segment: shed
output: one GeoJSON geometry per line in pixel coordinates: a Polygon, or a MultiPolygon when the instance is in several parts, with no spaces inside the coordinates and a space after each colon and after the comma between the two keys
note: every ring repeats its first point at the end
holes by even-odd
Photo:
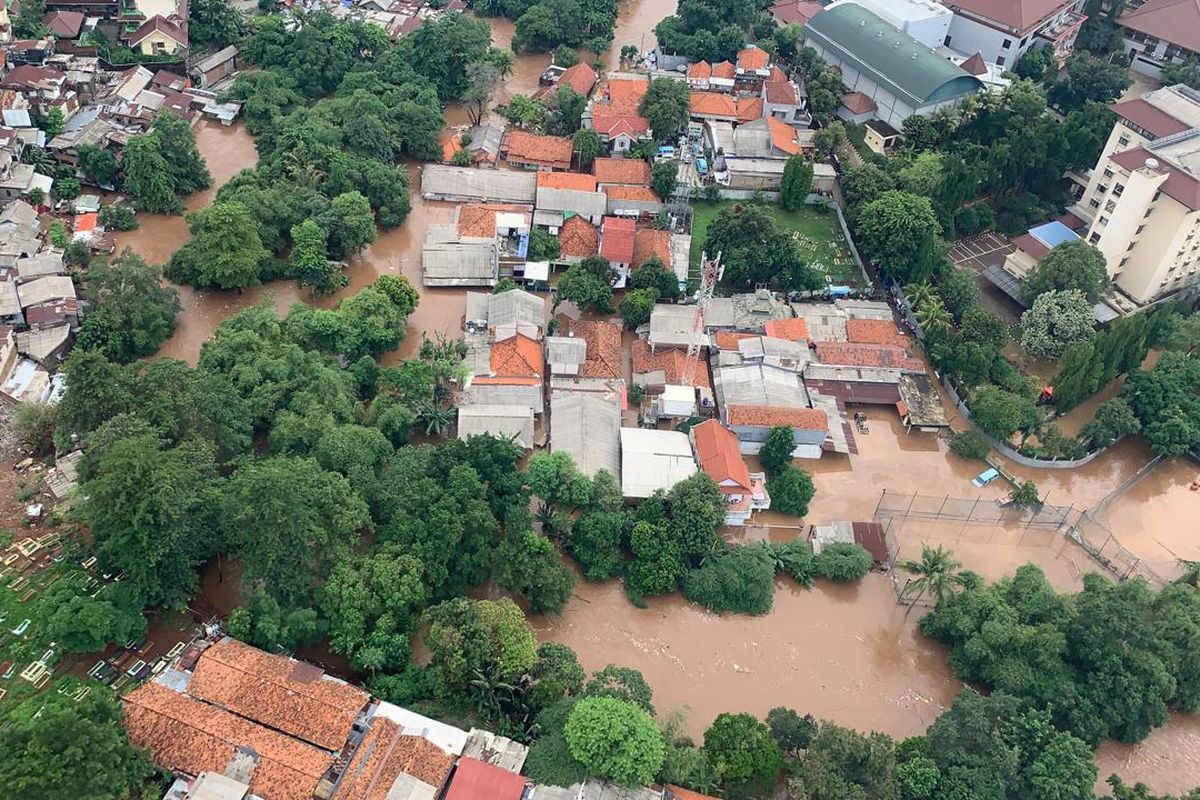
{"type": "Polygon", "coordinates": [[[431,225],[428,229],[422,251],[423,283],[428,286],[493,286],[498,282],[499,259],[499,248],[493,238],[475,237],[459,237],[456,225],[452,224],[431,225]]]}
{"type": "Polygon", "coordinates": [[[230,45],[203,59],[196,65],[193,71],[201,88],[208,88],[235,73],[237,69],[236,65],[237,57],[239,52],[236,46],[230,45]]]}
{"type": "Polygon", "coordinates": [[[421,185],[422,196],[429,199],[465,202],[472,201],[487,201],[533,205],[536,199],[536,175],[532,173],[504,170],[490,170],[430,164],[422,168],[421,185]]]}
{"type": "Polygon", "coordinates": [[[551,398],[551,425],[550,448],[552,452],[567,452],[581,472],[591,477],[601,470],[607,470],[615,479],[620,477],[620,434],[621,410],[616,404],[604,396],[579,393],[560,393],[551,398]]]}
{"type": "Polygon", "coordinates": [[[621,478],[623,494],[628,498],[646,498],[658,490],[668,490],[697,471],[688,436],[682,432],[622,427],[620,431],[622,473],[621,478]]]}
{"type": "Polygon", "coordinates": [[[660,347],[687,347],[697,336],[701,337],[703,344],[707,347],[707,337],[702,333],[695,333],[696,308],[692,306],[669,304],[656,304],[651,313],[648,341],[652,349],[660,347]]]}
{"type": "Polygon", "coordinates": [[[472,436],[489,434],[500,438],[511,439],[526,449],[533,449],[534,412],[528,405],[514,406],[477,404],[461,406],[458,413],[458,439],[465,440],[472,436]]]}
{"type": "Polygon", "coordinates": [[[667,417],[690,417],[696,413],[696,390],[694,386],[666,384],[657,400],[660,415],[667,417]]]}
{"type": "Polygon", "coordinates": [[[521,776],[470,757],[460,758],[443,800],[521,800],[525,787],[525,781],[521,776]]]}

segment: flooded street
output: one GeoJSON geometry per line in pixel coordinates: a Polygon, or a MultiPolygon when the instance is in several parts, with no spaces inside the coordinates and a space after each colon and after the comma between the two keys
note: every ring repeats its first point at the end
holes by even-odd
{"type": "Polygon", "coordinates": [[[561,642],[576,650],[584,667],[591,672],[611,663],[638,668],[653,688],[655,708],[661,712],[687,708],[686,730],[698,738],[718,713],[745,711],[760,716],[780,704],[867,731],[878,730],[900,737],[919,734],[939,715],[962,685],[949,670],[943,648],[921,636],[916,629],[917,611],[906,619],[885,576],[872,574],[856,586],[838,586],[822,581],[808,591],[789,579],[778,579],[773,612],[762,617],[717,616],[691,604],[678,595],[650,599],[648,609],[634,608],[616,580],[600,584],[581,583],[562,617],[531,620],[540,640],[561,642]]]}
{"type": "MultiPolygon", "coordinates": [[[[962,687],[948,667],[945,650],[916,631],[919,608],[906,618],[886,576],[872,574],[855,587],[822,584],[805,591],[788,578],[778,581],[774,610],[763,617],[715,616],[675,596],[652,599],[647,610],[632,606],[618,582],[580,584],[562,617],[532,619],[540,639],[570,644],[590,671],[612,662],[641,670],[655,690],[655,705],[661,712],[690,706],[686,728],[696,736],[722,711],[747,711],[761,716],[779,704],[862,729],[903,737],[923,732],[962,687]]],[[[1005,499],[1010,488],[1000,480],[978,490],[969,481],[986,467],[950,454],[945,437],[905,431],[894,408],[867,407],[869,433],[856,435],[859,454],[804,462],[818,490],[805,520],[764,513],[738,538],[785,540],[804,534],[809,524],[839,520],[871,520],[882,491],[977,499],[988,504],[1005,499]]],[[[390,364],[414,354],[424,334],[458,335],[465,306],[464,290],[425,290],[420,279],[420,248],[427,226],[452,219],[453,204],[423,201],[419,195],[420,165],[409,164],[413,211],[401,227],[384,233],[348,265],[349,286],[330,297],[316,298],[286,280],[236,293],[178,289],[183,307],[177,331],[160,353],[193,363],[220,322],[269,296],[282,314],[297,301],[329,307],[384,274],[405,274],[422,295],[403,344],[383,360],[390,364]]],[[[1081,574],[1099,567],[1059,531],[899,519],[892,529],[901,558],[918,556],[921,543],[948,545],[965,566],[993,580],[1030,561],[1039,564],[1060,590],[1077,589],[1081,574]]],[[[1176,575],[1176,558],[1200,559],[1200,544],[1192,534],[1200,508],[1200,492],[1188,491],[1200,466],[1178,458],[1161,465],[1097,514],[1100,522],[1161,575],[1176,575]]],[[[1105,745],[1097,752],[1101,778],[1116,770],[1130,781],[1144,780],[1161,793],[1200,785],[1200,719],[1180,716],[1138,746],[1105,745]]],[[[1035,470],[999,462],[1020,480],[1034,480],[1047,503],[1092,509],[1152,459],[1142,440],[1132,437],[1079,470],[1035,470]]],[[[228,128],[205,122],[196,127],[197,143],[214,177],[214,188],[186,199],[189,210],[206,207],[221,184],[257,159],[253,141],[240,124],[228,128]]],[[[613,47],[600,58],[615,69],[623,45],[653,48],[653,25],[675,10],[675,0],[622,1],[613,47]]],[[[128,246],[160,265],[188,238],[184,218],[142,214],[140,230],[118,235],[118,247],[128,246]]],[[[223,615],[239,603],[236,564],[220,572],[214,563],[204,574],[202,602],[223,615]]],[[[517,93],[533,94],[549,55],[518,55],[513,72],[492,98],[492,107],[517,93]]],[[[1115,385],[1063,418],[1059,425],[1072,434],[1090,419],[1095,407],[1120,389],[1115,385]]],[[[514,30],[511,21],[489,18],[495,45],[507,48],[514,30]]],[[[454,104],[445,110],[448,125],[466,124],[466,109],[454,104]]],[[[319,648],[309,654],[323,661],[333,657],[319,648]]]]}

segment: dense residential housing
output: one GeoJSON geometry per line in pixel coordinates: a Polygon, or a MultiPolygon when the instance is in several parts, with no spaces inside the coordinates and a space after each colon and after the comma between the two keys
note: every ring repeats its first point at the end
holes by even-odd
{"type": "Polygon", "coordinates": [[[1103,253],[1116,288],[1139,305],[1183,289],[1193,281],[1200,266],[1200,92],[1180,85],[1161,88],[1113,106],[1118,118],[1106,142],[1080,201],[1070,210],[1087,223],[1084,238],[1103,253]]]}

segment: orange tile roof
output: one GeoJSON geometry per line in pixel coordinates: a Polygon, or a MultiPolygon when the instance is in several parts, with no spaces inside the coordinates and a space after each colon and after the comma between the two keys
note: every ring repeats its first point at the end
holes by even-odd
{"type": "Polygon", "coordinates": [[[921,371],[925,369],[923,362],[909,356],[904,348],[895,346],[844,342],[815,342],[815,350],[818,361],[823,364],[921,371]]]}
{"type": "Polygon", "coordinates": [[[842,105],[855,115],[870,113],[877,110],[877,105],[874,100],[862,92],[854,91],[843,95],[841,99],[842,105]]]}
{"type": "Polygon", "coordinates": [[[504,138],[502,148],[503,156],[511,162],[545,165],[569,165],[572,158],[572,144],[569,138],[533,134],[525,131],[510,131],[504,138]]]}
{"type": "Polygon", "coordinates": [[[189,694],[245,717],[330,750],[338,750],[343,746],[354,722],[369,700],[369,694],[358,687],[322,677],[324,672],[313,665],[264,652],[235,640],[226,640],[209,647],[199,659],[188,687],[189,694]]]}
{"type": "Polygon", "coordinates": [[[713,70],[712,65],[705,61],[699,61],[690,65],[687,74],[688,78],[702,80],[706,80],[712,76],[713,70]]]}
{"type": "Polygon", "coordinates": [[[565,221],[559,231],[558,238],[560,245],[560,254],[564,256],[586,258],[597,254],[599,245],[599,234],[595,226],[586,219],[579,216],[572,216],[565,221]]]}
{"type": "Polygon", "coordinates": [[[449,132],[441,141],[443,161],[447,162],[451,161],[455,153],[463,149],[460,134],[453,132],[449,132]]]}
{"type": "Polygon", "coordinates": [[[640,267],[656,255],[661,262],[669,271],[671,262],[670,233],[664,230],[643,229],[636,232],[634,241],[633,258],[631,265],[635,268],[640,267]]]}
{"type": "Polygon", "coordinates": [[[454,760],[436,745],[420,736],[403,734],[403,729],[391,720],[376,716],[346,771],[336,794],[337,800],[386,800],[393,783],[402,773],[410,775],[439,790],[445,782],[454,760]]]}
{"type": "Polygon", "coordinates": [[[589,65],[583,62],[579,63],[567,68],[559,79],[559,86],[568,86],[577,94],[587,96],[595,85],[597,78],[595,70],[589,65]]]}
{"type": "Polygon", "coordinates": [[[690,110],[693,115],[703,115],[727,117],[732,119],[737,118],[737,104],[731,95],[713,92],[691,92],[690,97],[690,110]]]}
{"type": "Polygon", "coordinates": [[[535,377],[489,376],[473,376],[470,384],[475,385],[536,386],[541,384],[541,378],[535,377]]]}
{"type": "Polygon", "coordinates": [[[522,334],[518,334],[491,345],[490,367],[494,376],[521,378],[541,377],[543,370],[543,355],[541,343],[522,334]]]}
{"type": "Polygon", "coordinates": [[[785,425],[798,429],[811,430],[827,430],[828,422],[826,412],[818,409],[777,406],[729,405],[727,409],[727,422],[731,426],[771,427],[785,425]]]}
{"type": "Polygon", "coordinates": [[[889,320],[857,319],[849,319],[846,324],[847,340],[852,343],[890,345],[907,348],[910,343],[908,337],[901,333],[893,321],[889,320]]]}
{"type": "MultiPolygon", "coordinates": [[[[654,354],[644,340],[639,339],[634,342],[632,349],[632,369],[635,374],[642,374],[662,370],[667,384],[682,384],[688,358],[685,351],[676,349],[663,349],[654,354]]],[[[707,365],[701,357],[695,357],[691,385],[695,387],[710,388],[707,365]]]]}
{"type": "Polygon", "coordinates": [[[805,319],[801,317],[767,321],[764,326],[764,333],[769,337],[793,341],[808,340],[810,336],[805,319]]]}
{"type": "Polygon", "coordinates": [[[606,216],[603,220],[601,231],[600,256],[613,263],[621,263],[628,264],[632,262],[634,249],[635,229],[635,222],[631,219],[619,217],[606,216]]]}
{"type": "Polygon", "coordinates": [[[587,342],[585,360],[580,368],[579,375],[583,377],[620,379],[624,376],[621,357],[621,346],[622,330],[620,325],[614,322],[598,320],[583,320],[572,322],[571,333],[587,342]]]}
{"type": "Polygon", "coordinates": [[[786,153],[793,155],[801,154],[801,148],[797,140],[796,131],[785,123],[772,117],[768,117],[767,122],[773,146],[786,153]]]}
{"type": "Polygon", "coordinates": [[[713,65],[711,75],[713,78],[726,79],[734,79],[736,75],[736,66],[727,60],[713,65]]]}
{"type": "Polygon", "coordinates": [[[776,83],[788,81],[788,77],[778,66],[772,65],[769,74],[766,79],[769,82],[776,83]]]}
{"type": "Polygon", "coordinates": [[[640,159],[628,158],[597,158],[593,164],[593,173],[597,182],[603,184],[648,185],[651,171],[649,164],[640,159]]]}
{"type": "Polygon", "coordinates": [[[251,747],[259,758],[250,783],[251,793],[272,800],[310,800],[318,782],[334,761],[331,755],[301,741],[170,689],[156,682],[147,682],[124,697],[125,727],[134,746],[148,750],[152,759],[166,769],[197,775],[201,772],[223,773],[238,747],[251,747]]]}
{"type": "Polygon", "coordinates": [[[716,331],[713,337],[716,345],[719,350],[730,351],[735,351],[739,350],[739,342],[744,339],[758,337],[757,333],[726,331],[716,331]]]}
{"type": "Polygon", "coordinates": [[[559,231],[560,255],[565,256],[584,258],[597,255],[599,246],[599,234],[595,226],[590,223],[586,218],[578,216],[572,216],[565,221],[559,231]]]}
{"type": "Polygon", "coordinates": [[[500,212],[526,212],[525,207],[509,204],[466,204],[459,207],[457,225],[459,236],[489,238],[496,236],[496,215],[500,212]]]}
{"type": "Polygon", "coordinates": [[[542,171],[537,173],[536,185],[541,188],[563,189],[592,192],[596,191],[597,180],[594,175],[566,172],[550,172],[542,171]]]}
{"type": "Polygon", "coordinates": [[[463,757],[459,761],[453,778],[445,796],[445,800],[520,800],[525,790],[525,779],[519,775],[470,757],[463,757]]]}
{"type": "Polygon", "coordinates": [[[75,232],[81,233],[85,233],[94,231],[98,223],[98,213],[92,212],[78,215],[75,220],[74,228],[75,232]]]}
{"type": "Polygon", "coordinates": [[[649,123],[646,119],[636,114],[616,114],[604,113],[603,109],[598,109],[592,123],[592,127],[596,132],[611,138],[623,134],[635,139],[649,134],[650,130],[649,123]]]}
{"type": "Polygon", "coordinates": [[[764,111],[764,103],[762,97],[741,97],[736,102],[736,109],[739,122],[748,122],[762,118],[764,111]]]}
{"type": "Polygon", "coordinates": [[[748,491],[752,489],[749,471],[741,455],[738,440],[735,434],[715,419],[708,419],[692,428],[697,460],[701,468],[719,485],[724,481],[733,481],[736,486],[748,491]]]}
{"type": "Polygon", "coordinates": [[[641,202],[656,203],[660,202],[660,198],[648,186],[607,186],[602,189],[610,200],[623,200],[641,202]]]}
{"type": "Polygon", "coordinates": [[[769,55],[763,50],[755,45],[752,45],[738,52],[737,57],[737,67],[742,70],[751,72],[764,69],[768,66],[769,60],[769,55]]]}
{"type": "Polygon", "coordinates": [[[612,109],[614,113],[631,114],[636,114],[642,97],[647,93],[649,86],[649,80],[623,79],[612,79],[607,84],[605,92],[608,107],[612,109]]]}
{"type": "Polygon", "coordinates": [[[792,105],[796,104],[798,100],[796,87],[785,79],[777,81],[768,81],[763,84],[763,94],[766,100],[774,104],[788,105],[792,105]]]}

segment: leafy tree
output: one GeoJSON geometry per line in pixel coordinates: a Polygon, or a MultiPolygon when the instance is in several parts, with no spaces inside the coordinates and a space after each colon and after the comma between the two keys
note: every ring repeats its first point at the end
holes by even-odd
{"type": "Polygon", "coordinates": [[[79,196],[81,192],[81,185],[78,179],[71,177],[59,178],[54,182],[51,193],[56,199],[65,200],[71,200],[79,196]]]}
{"type": "Polygon", "coordinates": [[[657,298],[664,300],[676,300],[682,295],[677,277],[656,256],[652,257],[633,271],[630,281],[630,288],[634,290],[645,289],[654,289],[657,293],[657,298]]]}
{"type": "Polygon", "coordinates": [[[573,574],[563,563],[555,547],[549,540],[530,531],[509,532],[498,550],[496,582],[502,587],[523,596],[528,600],[530,611],[535,614],[561,613],[571,596],[576,582],[573,574]]]}
{"type": "Polygon", "coordinates": [[[1083,427],[1081,437],[1088,441],[1093,449],[1107,447],[1123,436],[1139,432],[1141,428],[1141,424],[1128,401],[1122,397],[1115,397],[1097,407],[1093,420],[1083,427]]]}
{"type": "Polygon", "coordinates": [[[896,178],[877,164],[869,161],[859,165],[848,167],[843,180],[843,192],[852,211],[857,215],[859,207],[880,197],[886,192],[896,188],[896,178]]]}
{"type": "Polygon", "coordinates": [[[467,66],[486,58],[490,45],[491,31],[487,23],[461,14],[446,14],[435,19],[404,36],[385,60],[385,68],[394,65],[406,64],[433,83],[441,100],[447,102],[462,97],[468,86],[467,66]]]}
{"type": "Polygon", "coordinates": [[[806,588],[810,587],[819,573],[817,560],[810,544],[804,538],[797,538],[783,544],[772,544],[777,568],[788,573],[802,586],[806,588]]]}
{"type": "Polygon", "coordinates": [[[774,561],[768,549],[760,545],[734,546],[724,553],[703,563],[699,568],[690,571],[683,577],[683,593],[689,600],[717,613],[732,612],[754,614],[764,614],[770,610],[774,591],[774,561]]]}
{"type": "Polygon", "coordinates": [[[337,312],[343,323],[345,335],[340,349],[348,359],[356,359],[364,355],[377,356],[394,349],[404,337],[406,322],[405,307],[397,304],[387,293],[381,290],[378,282],[342,300],[338,305],[337,312]]]}
{"type": "Polygon", "coordinates": [[[579,662],[577,654],[568,646],[553,642],[544,642],[538,646],[536,658],[530,672],[533,683],[529,696],[529,700],[532,706],[540,711],[568,697],[576,697],[581,694],[586,674],[579,662]]]}
{"type": "Polygon", "coordinates": [[[952,594],[962,582],[958,571],[962,564],[952,558],[952,553],[941,546],[933,548],[923,544],[920,560],[904,560],[896,565],[898,569],[916,577],[909,580],[904,589],[905,594],[919,599],[927,595],[934,600],[935,605],[939,604],[952,594]]]}
{"type": "Polygon", "coordinates": [[[153,767],[145,756],[130,744],[121,725],[122,714],[116,702],[95,692],[77,703],[51,699],[39,713],[32,716],[12,715],[8,723],[0,732],[0,746],[7,755],[0,763],[0,779],[10,792],[30,800],[55,800],[66,797],[89,798],[93,800],[121,800],[132,795],[153,773],[153,767]]]}
{"type": "Polygon", "coordinates": [[[556,260],[560,254],[560,244],[558,239],[547,231],[541,228],[535,227],[530,232],[528,255],[528,259],[534,261],[543,261],[556,260]]]}
{"type": "Polygon", "coordinates": [[[639,104],[638,113],[647,120],[656,141],[661,142],[672,141],[687,122],[690,104],[690,94],[686,83],[672,78],[658,78],[651,81],[639,104]]]}
{"type": "Polygon", "coordinates": [[[678,163],[672,160],[657,161],[651,168],[650,188],[665,202],[669,202],[676,189],[678,181],[678,163]]]}
{"type": "Polygon", "coordinates": [[[636,705],[650,714],[655,713],[652,704],[652,691],[639,670],[610,664],[593,675],[584,688],[583,695],[587,697],[608,697],[636,705]]]}
{"type": "Polygon", "coordinates": [[[1102,58],[1096,58],[1081,49],[1067,63],[1065,69],[1047,91],[1048,101],[1063,112],[1081,108],[1088,102],[1109,103],[1117,99],[1132,82],[1125,67],[1102,58]]]}
{"type": "Polygon", "coordinates": [[[772,736],[782,751],[792,757],[808,747],[812,737],[816,734],[818,727],[815,719],[809,713],[802,717],[792,709],[784,707],[771,708],[765,719],[772,736]]]}
{"type": "Polygon", "coordinates": [[[130,193],[139,209],[155,213],[177,213],[182,210],[182,205],[176,195],[168,164],[162,153],[158,139],[152,134],[142,134],[130,138],[124,149],[121,163],[124,176],[123,185],[125,190],[130,193]]]}
{"type": "Polygon", "coordinates": [[[731,795],[740,796],[769,789],[782,766],[782,754],[767,725],[748,714],[721,713],[704,734],[704,749],[713,767],[719,785],[731,795]]]}
{"type": "Polygon", "coordinates": [[[177,292],[160,284],[158,268],[149,264],[127,247],[114,261],[97,260],[87,271],[85,281],[85,296],[91,307],[83,322],[77,342],[79,347],[97,349],[111,360],[122,363],[153,354],[172,333],[180,307],[177,292]]]}
{"type": "Polygon", "coordinates": [[[124,203],[112,203],[101,208],[98,217],[99,223],[107,228],[119,231],[129,231],[137,229],[138,223],[135,210],[130,206],[124,203]]]}
{"type": "Polygon", "coordinates": [[[1051,290],[1041,293],[1021,318],[1021,346],[1031,355],[1038,358],[1051,359],[1057,358],[1071,345],[1088,339],[1093,335],[1094,315],[1091,303],[1082,291],[1072,289],[1060,291],[1051,290]]]}
{"type": "Polygon", "coordinates": [[[1200,408],[1200,362],[1179,352],[1165,352],[1151,371],[1135,370],[1128,375],[1124,394],[1142,425],[1145,439],[1155,453],[1180,455],[1200,441],[1200,428],[1193,421],[1199,418],[1200,408]]]}
{"type": "Polygon", "coordinates": [[[773,478],[783,473],[792,463],[795,444],[794,439],[794,432],[790,426],[775,426],[771,430],[763,444],[759,454],[759,458],[768,476],[773,478]]]}
{"type": "Polygon", "coordinates": [[[1168,86],[1182,83],[1194,89],[1200,88],[1200,65],[1193,58],[1180,63],[1169,62],[1163,65],[1161,74],[1162,84],[1168,86]]]}
{"type": "Polygon", "coordinates": [[[1017,61],[1014,70],[1019,77],[1038,82],[1043,80],[1053,61],[1049,47],[1030,47],[1017,61]]]}
{"type": "Polygon", "coordinates": [[[1028,508],[1035,508],[1041,506],[1041,499],[1036,484],[1032,481],[1025,481],[1015,486],[1010,493],[1010,502],[1017,506],[1028,508]]]}
{"type": "Polygon", "coordinates": [[[650,317],[659,294],[656,288],[645,288],[643,289],[632,289],[626,292],[619,306],[619,310],[626,327],[632,330],[649,322],[650,317]]]}
{"type": "Polygon", "coordinates": [[[800,156],[792,156],[786,163],[782,178],[780,202],[783,208],[792,211],[800,209],[811,190],[813,177],[813,165],[800,156]]]}
{"type": "Polygon", "coordinates": [[[327,232],[330,251],[336,256],[345,256],[355,254],[368,244],[374,241],[377,233],[374,218],[369,201],[363,194],[357,191],[347,191],[330,200],[329,211],[318,220],[327,232]]]}
{"type": "Polygon", "coordinates": [[[513,680],[532,667],[536,659],[537,642],[520,609],[510,600],[471,600],[459,597],[428,608],[423,618],[428,625],[424,639],[431,658],[430,667],[435,677],[437,691],[444,697],[463,692],[480,676],[496,676],[503,680],[513,680]]]}
{"type": "Polygon", "coordinates": [[[822,546],[820,553],[815,557],[818,573],[829,580],[842,583],[858,580],[869,572],[873,564],[871,554],[860,545],[853,543],[836,542],[822,546]]]}
{"type": "Polygon", "coordinates": [[[198,150],[191,126],[172,111],[164,111],[155,116],[151,132],[165,161],[173,190],[177,194],[190,194],[211,185],[212,179],[204,161],[198,150]]]}
{"type": "Polygon", "coordinates": [[[941,227],[929,198],[891,189],[866,204],[856,216],[857,226],[863,249],[884,274],[906,283],[926,279],[940,271],[944,263],[945,249],[940,237],[941,227]]]}
{"type": "Polygon", "coordinates": [[[836,800],[842,798],[876,798],[880,800],[898,800],[899,794],[896,777],[896,760],[894,743],[890,737],[880,733],[864,735],[828,722],[822,722],[816,735],[812,738],[804,755],[794,766],[788,785],[791,796],[808,800],[836,800]]]}
{"type": "Polygon", "coordinates": [[[664,754],[662,734],[647,713],[637,705],[609,697],[585,697],[576,704],[565,725],[564,733],[570,752],[590,773],[623,786],[640,787],[652,782],[662,765],[664,754]]]}
{"type": "Polygon", "coordinates": [[[325,231],[311,218],[291,228],[293,245],[289,260],[290,272],[296,277],[299,284],[310,286],[315,294],[328,294],[347,284],[348,280],[328,257],[325,231]]]}
{"type": "Polygon", "coordinates": [[[619,573],[624,565],[621,543],[624,518],[619,512],[607,511],[589,511],[580,516],[571,527],[566,540],[567,550],[578,563],[586,579],[590,581],[605,580],[619,573]]]}
{"type": "Polygon", "coordinates": [[[802,290],[819,288],[825,285],[824,276],[804,263],[790,234],[779,227],[768,208],[760,204],[736,204],[723,210],[708,228],[705,249],[710,253],[721,252],[726,280],[738,287],[769,283],[782,290],[802,290]]]}
{"type": "Polygon", "coordinates": [[[141,635],[146,630],[146,620],[142,615],[141,598],[121,584],[111,584],[100,589],[93,597],[71,582],[59,581],[38,595],[38,612],[45,625],[45,636],[59,644],[65,651],[79,653],[96,652],[111,643],[124,643],[141,635]]]}
{"type": "Polygon", "coordinates": [[[961,328],[962,335],[965,340],[983,345],[990,345],[998,349],[1006,343],[1008,338],[1008,328],[1004,321],[996,314],[982,307],[975,307],[968,310],[962,315],[961,328]]]}
{"type": "Polygon", "coordinates": [[[1028,302],[1034,302],[1038,296],[1048,291],[1080,290],[1090,303],[1095,303],[1107,287],[1109,281],[1105,259],[1098,249],[1082,240],[1057,245],[1047,253],[1028,276],[1023,287],[1023,293],[1028,302]]]}
{"type": "Polygon", "coordinates": [[[772,507],[783,513],[802,518],[808,514],[809,504],[816,491],[811,476],[804,469],[788,467],[781,472],[770,477],[767,482],[767,491],[772,500],[772,507]]]}
{"type": "Polygon", "coordinates": [[[564,300],[573,302],[582,310],[593,310],[602,314],[612,313],[612,286],[582,263],[571,265],[561,276],[556,286],[555,307],[564,300]]]}
{"type": "Polygon", "coordinates": [[[954,431],[950,436],[949,446],[951,451],[963,458],[974,460],[985,460],[991,448],[990,443],[986,437],[973,430],[954,431]]]}
{"type": "Polygon", "coordinates": [[[171,280],[203,287],[230,289],[255,285],[260,282],[262,266],[269,255],[262,243],[257,226],[248,209],[239,203],[225,203],[217,202],[205,209],[188,215],[187,219],[192,238],[173,254],[166,267],[165,274],[171,280]]]}
{"type": "Polygon", "coordinates": [[[594,161],[602,151],[602,141],[596,131],[589,129],[581,129],[574,134],[572,138],[573,149],[577,153],[580,167],[584,169],[589,169],[594,161]]]}
{"type": "Polygon", "coordinates": [[[237,42],[243,34],[244,24],[241,14],[231,6],[227,0],[196,0],[188,5],[188,39],[192,46],[206,46],[218,49],[228,46],[237,42]]]}
{"type": "Polygon", "coordinates": [[[1006,391],[994,386],[983,386],[969,402],[972,419],[986,434],[1003,441],[1008,439],[1018,430],[1028,431],[1039,424],[1042,419],[1042,413],[1031,399],[1006,391]]]}
{"type": "Polygon", "coordinates": [[[45,0],[31,0],[30,2],[20,5],[13,21],[13,32],[18,37],[35,39],[47,34],[48,30],[43,22],[46,12],[45,0]]]}
{"type": "Polygon", "coordinates": [[[51,455],[54,451],[54,434],[57,423],[57,406],[38,403],[23,402],[17,405],[13,414],[13,426],[19,442],[35,456],[51,455]]]}

